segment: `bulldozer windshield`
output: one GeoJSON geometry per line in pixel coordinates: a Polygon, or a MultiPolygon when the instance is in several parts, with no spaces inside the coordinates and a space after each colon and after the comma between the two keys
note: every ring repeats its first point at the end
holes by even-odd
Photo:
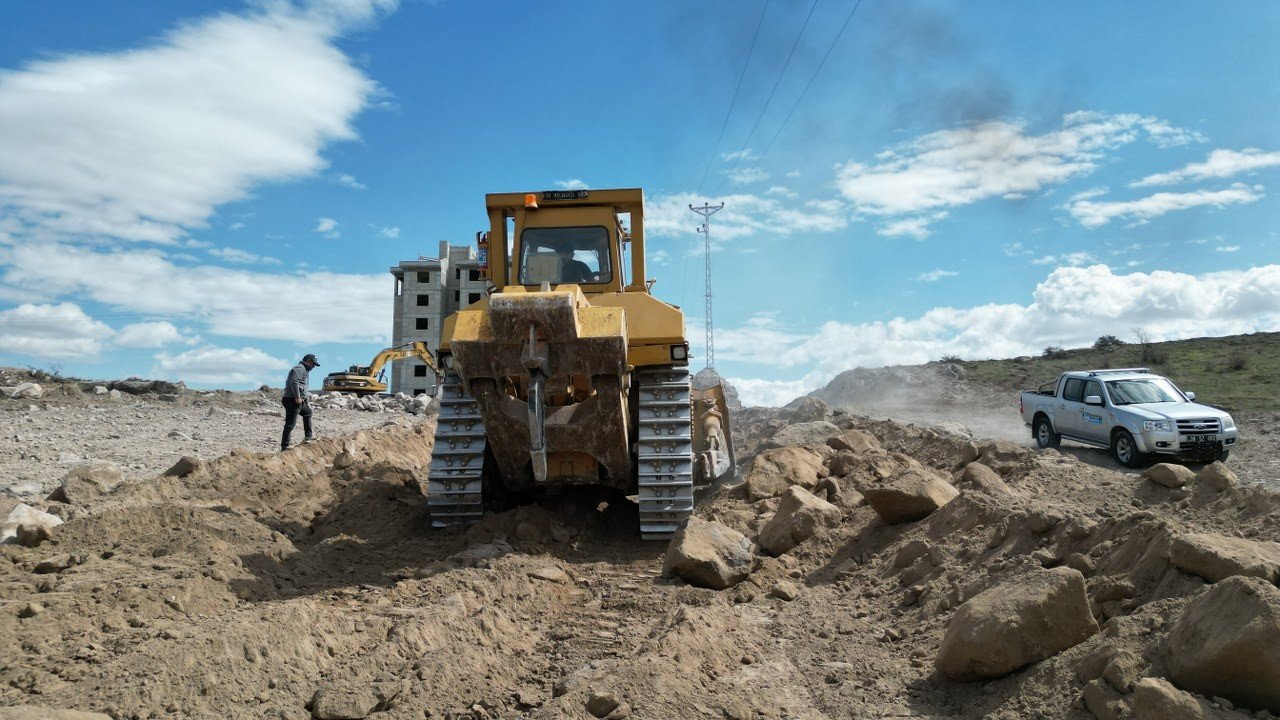
{"type": "Polygon", "coordinates": [[[519,267],[519,283],[526,285],[535,285],[544,282],[586,284],[609,283],[612,279],[612,272],[608,230],[601,226],[582,227],[544,227],[526,228],[521,234],[521,255],[519,267]]]}

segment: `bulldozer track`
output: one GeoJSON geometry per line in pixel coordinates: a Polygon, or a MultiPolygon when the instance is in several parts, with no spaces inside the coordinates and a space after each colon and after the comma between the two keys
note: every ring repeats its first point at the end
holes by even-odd
{"type": "Polygon", "coordinates": [[[428,473],[428,503],[433,527],[440,527],[468,523],[480,518],[483,511],[483,474],[486,440],[483,422],[475,398],[466,393],[461,380],[456,374],[450,373],[446,377],[441,389],[439,414],[433,450],[428,473]]]}
{"type": "Polygon", "coordinates": [[[694,462],[690,398],[691,390],[688,369],[675,367],[663,367],[638,370],[639,415],[637,463],[639,511],[642,537],[647,540],[668,539],[683,526],[693,511],[693,482],[694,462]]]}

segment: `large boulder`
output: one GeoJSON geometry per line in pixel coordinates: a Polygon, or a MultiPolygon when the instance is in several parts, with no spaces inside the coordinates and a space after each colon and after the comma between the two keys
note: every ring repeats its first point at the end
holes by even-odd
{"type": "Polygon", "coordinates": [[[1220,492],[1238,485],[1238,477],[1220,461],[1216,461],[1205,466],[1195,475],[1195,479],[1198,484],[1220,492]]]}
{"type": "Polygon", "coordinates": [[[1210,534],[1186,534],[1174,537],[1170,549],[1170,561],[1178,568],[1213,582],[1218,582],[1232,576],[1240,575],[1260,578],[1274,584],[1280,583],[1280,544],[1266,541],[1255,541],[1210,534]]]}
{"type": "Polygon", "coordinates": [[[1178,689],[1164,679],[1158,678],[1144,678],[1135,683],[1132,701],[1135,720],[1216,720],[1217,716],[1209,704],[1191,694],[1178,689]]]}
{"type": "Polygon", "coordinates": [[[719,523],[693,517],[672,539],[668,547],[662,574],[667,577],[679,577],[692,585],[714,589],[728,588],[744,580],[754,569],[756,561],[751,541],[740,533],[719,523]]]}
{"type": "Polygon", "coordinates": [[[134,395],[140,395],[150,393],[177,394],[187,387],[181,382],[174,383],[160,380],[146,380],[138,378],[130,378],[122,381],[112,381],[106,386],[111,390],[115,390],[134,395]]]}
{"type": "Polygon", "coordinates": [[[1195,473],[1185,466],[1169,463],[1158,463],[1143,471],[1142,476],[1155,483],[1170,488],[1180,488],[1195,479],[1195,473]]]}
{"type": "Polygon", "coordinates": [[[962,474],[961,482],[965,487],[974,489],[992,496],[1013,496],[1017,494],[1004,482],[1001,476],[988,466],[978,462],[970,462],[965,467],[962,474]]]}
{"type": "Polygon", "coordinates": [[[163,473],[163,476],[170,477],[184,478],[204,468],[205,464],[198,458],[191,456],[182,456],[176,463],[163,473]]]}
{"type": "Polygon", "coordinates": [[[26,399],[36,399],[42,397],[44,393],[43,389],[39,384],[32,382],[26,382],[20,384],[11,390],[10,396],[15,398],[26,399]]]}
{"type": "Polygon", "coordinates": [[[840,509],[835,505],[812,494],[798,486],[792,486],[783,495],[776,512],[760,531],[758,540],[760,547],[773,556],[780,556],[811,537],[821,528],[839,524],[842,517],[840,509]]]}
{"type": "Polygon", "coordinates": [[[1170,679],[1183,689],[1209,696],[1221,696],[1240,706],[1280,714],[1280,588],[1258,578],[1234,576],[1217,583],[1187,604],[1166,637],[1163,648],[1170,679]]]}
{"type": "Polygon", "coordinates": [[[872,451],[881,449],[878,439],[870,433],[859,429],[851,429],[826,440],[827,445],[840,452],[851,452],[857,455],[865,454],[872,451]]]}
{"type": "Polygon", "coordinates": [[[937,473],[924,467],[909,467],[900,474],[879,484],[865,488],[862,493],[868,505],[872,507],[885,523],[894,524],[922,519],[960,495],[958,490],[937,473]]]}
{"type": "Polygon", "coordinates": [[[966,602],[956,612],[945,634],[935,665],[942,674],[956,681],[972,681],[1001,677],[1074,646],[1098,632],[1098,627],[1091,613],[1083,576],[1077,571],[1063,566],[1051,569],[1035,569],[1028,574],[989,589],[966,602]]]}
{"type": "Polygon", "coordinates": [[[789,413],[786,419],[791,423],[801,423],[814,421],[825,420],[830,413],[830,408],[823,400],[811,396],[795,400],[787,406],[789,413]]]}
{"type": "Polygon", "coordinates": [[[60,487],[50,494],[47,499],[59,502],[74,504],[82,504],[94,501],[102,496],[115,490],[123,481],[121,470],[113,463],[101,461],[79,464],[62,477],[60,487]]]}
{"type": "Polygon", "coordinates": [[[824,443],[830,438],[840,433],[840,429],[832,423],[822,420],[787,425],[763,443],[766,449],[824,443]]]}
{"type": "Polygon", "coordinates": [[[0,529],[0,543],[15,543],[26,546],[32,547],[51,537],[53,528],[64,523],[61,518],[19,502],[9,511],[0,529]]]}
{"type": "Polygon", "coordinates": [[[755,458],[745,480],[746,489],[750,500],[754,501],[780,495],[790,486],[797,485],[807,488],[813,488],[825,471],[823,460],[816,452],[800,447],[785,447],[765,451],[755,458]]]}

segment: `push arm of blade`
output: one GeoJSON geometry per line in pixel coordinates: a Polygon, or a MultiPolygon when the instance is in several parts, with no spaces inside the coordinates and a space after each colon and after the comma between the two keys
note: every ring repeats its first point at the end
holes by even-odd
{"type": "Polygon", "coordinates": [[[530,436],[531,440],[530,453],[535,479],[539,483],[545,481],[547,474],[547,451],[545,437],[545,377],[538,369],[531,370],[528,394],[528,405],[530,436]]]}

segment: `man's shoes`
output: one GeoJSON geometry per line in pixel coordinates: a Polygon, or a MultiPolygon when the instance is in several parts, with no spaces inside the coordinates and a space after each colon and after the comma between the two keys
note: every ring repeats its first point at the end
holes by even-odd
{"type": "Polygon", "coordinates": [[[303,439],[301,444],[307,444],[312,443],[316,441],[316,436],[308,436],[303,439]]]}

